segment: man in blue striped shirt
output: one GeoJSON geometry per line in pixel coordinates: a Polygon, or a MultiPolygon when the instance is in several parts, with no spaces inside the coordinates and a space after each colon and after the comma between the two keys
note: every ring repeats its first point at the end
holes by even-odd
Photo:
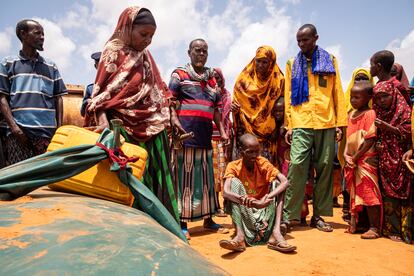
{"type": "Polygon", "coordinates": [[[40,56],[38,52],[43,50],[44,36],[43,28],[37,21],[26,19],[17,23],[16,34],[22,44],[22,49],[16,57],[7,57],[0,62],[0,109],[4,119],[0,125],[2,129],[5,147],[6,165],[10,165],[45,152],[56,129],[62,124],[63,110],[63,102],[61,96],[67,93],[66,89],[56,65],[51,61],[40,56]]]}

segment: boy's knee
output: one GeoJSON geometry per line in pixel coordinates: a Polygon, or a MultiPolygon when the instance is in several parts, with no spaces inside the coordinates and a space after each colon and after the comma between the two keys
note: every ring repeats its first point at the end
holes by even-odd
{"type": "Polygon", "coordinates": [[[230,185],[230,189],[232,192],[239,193],[243,190],[244,190],[244,188],[243,184],[240,179],[233,177],[231,180],[230,185]]]}

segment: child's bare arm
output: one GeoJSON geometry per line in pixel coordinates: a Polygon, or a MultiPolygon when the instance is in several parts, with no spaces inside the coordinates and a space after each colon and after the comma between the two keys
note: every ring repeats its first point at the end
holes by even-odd
{"type": "Polygon", "coordinates": [[[352,158],[354,163],[356,164],[357,160],[373,146],[375,142],[375,138],[368,138],[370,139],[366,139],[358,150],[354,155],[352,158]]]}
{"type": "Polygon", "coordinates": [[[348,144],[345,145],[344,154],[344,158],[347,166],[353,167],[351,166],[355,165],[353,163],[352,156],[350,156],[350,154],[348,152],[348,144]]]}

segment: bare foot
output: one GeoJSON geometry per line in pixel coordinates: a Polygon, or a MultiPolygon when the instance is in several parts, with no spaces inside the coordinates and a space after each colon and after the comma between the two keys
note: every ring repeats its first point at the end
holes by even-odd
{"type": "Polygon", "coordinates": [[[389,238],[393,241],[398,242],[402,242],[402,238],[400,236],[396,235],[390,235],[389,238]]]}

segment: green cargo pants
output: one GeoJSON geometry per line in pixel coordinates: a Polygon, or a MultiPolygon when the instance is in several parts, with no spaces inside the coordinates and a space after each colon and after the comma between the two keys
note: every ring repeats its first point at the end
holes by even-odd
{"type": "Polygon", "coordinates": [[[283,217],[284,221],[291,220],[299,220],[301,213],[301,207],[304,200],[305,192],[305,187],[309,173],[310,162],[312,161],[316,172],[315,183],[313,189],[313,216],[333,216],[333,202],[332,198],[333,180],[333,162],[335,151],[335,128],[321,130],[307,129],[293,129],[288,178],[290,185],[286,190],[283,217]]]}

